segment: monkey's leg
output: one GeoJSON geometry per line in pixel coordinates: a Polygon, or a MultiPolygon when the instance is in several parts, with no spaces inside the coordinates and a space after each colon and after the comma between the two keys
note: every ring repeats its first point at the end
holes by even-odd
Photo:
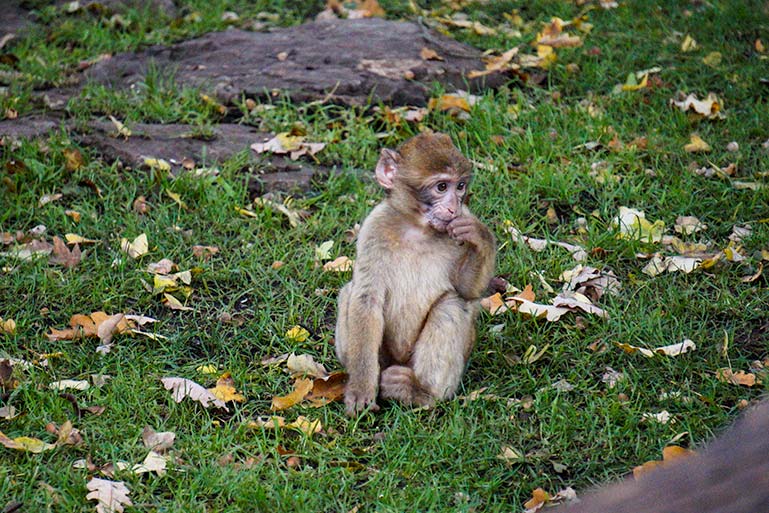
{"type": "Polygon", "coordinates": [[[411,360],[408,365],[393,365],[382,371],[380,382],[380,392],[383,398],[398,400],[407,404],[430,405],[437,400],[446,399],[454,394],[460,382],[475,336],[474,322],[478,311],[478,305],[464,300],[453,294],[445,297],[433,306],[418,339],[415,344],[411,360]]]}

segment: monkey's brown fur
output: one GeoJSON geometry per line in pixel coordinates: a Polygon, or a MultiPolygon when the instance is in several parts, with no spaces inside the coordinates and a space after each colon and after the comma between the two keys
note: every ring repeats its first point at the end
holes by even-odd
{"type": "Polygon", "coordinates": [[[715,440],[702,452],[673,463],[669,466],[655,469],[636,480],[613,485],[586,497],[579,504],[548,510],[554,513],[769,513],[769,400],[764,400],[738,420],[732,428],[715,440]]]}
{"type": "Polygon", "coordinates": [[[471,165],[444,134],[422,134],[407,141],[395,151],[384,149],[375,173],[388,195],[367,217],[360,230],[352,281],[340,290],[335,351],[350,375],[345,394],[347,413],[353,415],[367,408],[376,409],[376,395],[410,404],[425,405],[454,395],[475,340],[474,323],[478,313],[478,300],[493,274],[495,251],[494,238],[490,231],[470,213],[464,202],[471,175],[471,165]]]}

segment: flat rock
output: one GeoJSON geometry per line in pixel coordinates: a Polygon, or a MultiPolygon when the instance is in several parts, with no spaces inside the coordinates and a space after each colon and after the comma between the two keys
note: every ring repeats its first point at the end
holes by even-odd
{"type": "Polygon", "coordinates": [[[233,29],[209,34],[171,46],[154,46],[136,53],[123,53],[96,64],[85,72],[86,78],[117,88],[126,88],[143,80],[151,65],[174,76],[178,85],[200,87],[225,102],[247,97],[281,96],[286,95],[295,101],[325,100],[348,105],[363,105],[380,102],[395,105],[425,105],[431,85],[438,82],[451,89],[475,89],[503,84],[505,77],[492,75],[472,80],[466,78],[467,71],[484,69],[480,51],[413,22],[401,22],[372,18],[366,19],[318,21],[265,33],[233,29]],[[426,46],[445,60],[424,60],[419,54],[426,46]]]}

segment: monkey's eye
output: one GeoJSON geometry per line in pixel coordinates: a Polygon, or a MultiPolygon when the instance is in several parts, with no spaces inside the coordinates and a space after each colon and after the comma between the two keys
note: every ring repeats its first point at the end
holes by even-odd
{"type": "Polygon", "coordinates": [[[457,186],[457,190],[461,191],[465,189],[466,185],[466,183],[464,182],[459,182],[457,186]]]}
{"type": "Polygon", "coordinates": [[[447,185],[445,182],[441,182],[437,184],[437,190],[440,192],[445,192],[447,189],[447,185]]]}

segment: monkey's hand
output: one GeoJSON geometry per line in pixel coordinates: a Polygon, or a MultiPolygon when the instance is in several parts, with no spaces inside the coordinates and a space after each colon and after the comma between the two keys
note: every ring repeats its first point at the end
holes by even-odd
{"type": "Polygon", "coordinates": [[[461,215],[450,222],[447,227],[447,232],[451,238],[459,242],[466,242],[476,247],[481,246],[484,242],[487,230],[477,219],[471,216],[461,215]]]}
{"type": "Polygon", "coordinates": [[[376,386],[365,383],[348,382],[345,388],[345,395],[344,400],[346,408],[346,414],[349,416],[355,416],[363,412],[367,409],[374,412],[378,411],[379,407],[376,403],[376,386]]]}

